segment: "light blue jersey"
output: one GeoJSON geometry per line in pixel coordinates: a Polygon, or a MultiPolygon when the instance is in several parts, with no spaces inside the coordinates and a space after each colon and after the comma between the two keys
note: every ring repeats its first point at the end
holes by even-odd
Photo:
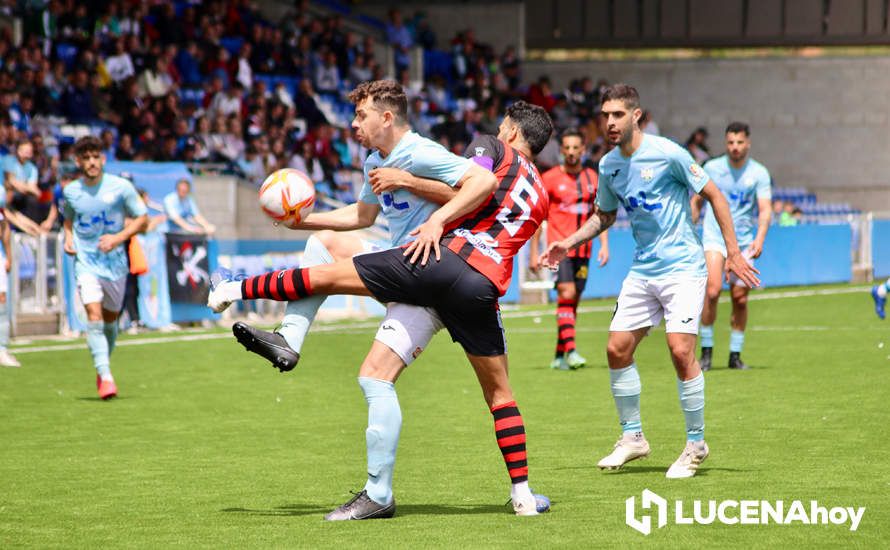
{"type": "Polygon", "coordinates": [[[98,185],[88,186],[79,178],[66,186],[63,191],[65,202],[65,218],[71,220],[76,250],[75,275],[86,272],[105,279],[114,280],[119,279],[129,272],[127,251],[123,244],[105,254],[98,250],[100,236],[119,232],[124,228],[125,217],[137,217],[146,213],[146,208],[134,187],[127,179],[104,173],[98,185]]]}
{"type": "MultiPolygon", "coordinates": [[[[704,167],[709,176],[723,193],[728,202],[739,247],[743,250],[752,244],[756,236],[758,225],[758,209],[757,200],[762,199],[771,200],[771,180],[768,170],[761,164],[750,157],[741,169],[736,169],[731,166],[727,155],[723,155],[707,162],[704,167]]],[[[723,237],[710,204],[705,211],[703,221],[703,243],[707,249],[713,247],[725,251],[723,237]]]]}
{"type": "Polygon", "coordinates": [[[181,232],[185,230],[172,219],[171,215],[175,215],[180,217],[187,222],[192,223],[195,216],[200,214],[198,207],[190,194],[185,199],[181,199],[175,190],[165,196],[163,200],[164,209],[168,219],[168,231],[175,232],[181,232]]]}
{"type": "Polygon", "coordinates": [[[4,157],[3,164],[4,179],[6,173],[11,173],[14,178],[26,184],[36,184],[38,181],[38,171],[36,165],[29,161],[24,163],[20,163],[17,157],[13,154],[4,157]]]}
{"type": "Polygon", "coordinates": [[[387,157],[381,157],[379,151],[375,151],[366,158],[364,165],[364,182],[359,195],[359,200],[366,203],[380,205],[382,212],[389,224],[392,246],[400,246],[412,240],[408,234],[425,221],[440,205],[421,198],[407,190],[401,189],[377,195],[372,192],[368,174],[372,169],[380,167],[390,167],[402,169],[415,176],[442,181],[452,187],[456,185],[473,164],[472,160],[455,155],[436,142],[409,131],[401,139],[387,157]]]}
{"type": "Polygon", "coordinates": [[[694,229],[691,217],[690,192],[699,193],[708,180],[708,176],[685,149],[670,140],[658,136],[644,135],[642,143],[630,157],[624,157],[617,147],[602,157],[599,166],[599,188],[596,201],[599,208],[606,212],[616,211],[619,205],[623,205],[628,214],[636,244],[634,259],[629,274],[638,278],[649,279],[678,276],[706,277],[706,270],[702,245],[694,229]]]}

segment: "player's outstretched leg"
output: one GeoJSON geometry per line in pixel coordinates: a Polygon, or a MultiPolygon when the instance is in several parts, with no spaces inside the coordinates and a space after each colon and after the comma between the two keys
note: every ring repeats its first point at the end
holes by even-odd
{"type": "Polygon", "coordinates": [[[668,333],[668,341],[677,375],[677,384],[679,399],[684,416],[687,438],[686,446],[676,461],[671,465],[666,474],[667,478],[675,479],[691,477],[695,475],[701,463],[707,458],[709,451],[704,439],[705,378],[695,364],[694,350],[695,344],[695,335],[668,333]]]}
{"type": "Polygon", "coordinates": [[[389,518],[393,517],[396,507],[392,489],[392,481],[402,418],[397,395],[392,382],[366,377],[359,377],[359,382],[368,404],[368,426],[366,430],[366,438],[368,454],[368,480],[363,490],[354,498],[325,516],[328,521],[389,518]]]}
{"type": "Polygon", "coordinates": [[[871,293],[874,303],[875,313],[881,320],[885,319],[885,308],[887,295],[890,288],[890,278],[888,280],[872,287],[871,293]]]}

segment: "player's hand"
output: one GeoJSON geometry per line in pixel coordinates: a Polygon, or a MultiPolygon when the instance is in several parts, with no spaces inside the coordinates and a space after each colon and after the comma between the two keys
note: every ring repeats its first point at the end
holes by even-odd
{"type": "Polygon", "coordinates": [[[604,267],[608,263],[609,259],[609,251],[608,247],[601,247],[597,255],[597,259],[599,263],[599,267],[604,267]]]}
{"type": "Polygon", "coordinates": [[[750,258],[755,259],[759,257],[762,253],[763,243],[755,240],[748,248],[746,252],[750,258]]]}
{"type": "Polygon", "coordinates": [[[730,273],[734,273],[737,277],[749,287],[753,288],[760,285],[760,280],[757,276],[760,272],[751,265],[743,255],[737,250],[728,254],[726,261],[726,281],[729,282],[730,278],[730,273]]]}
{"type": "Polygon", "coordinates": [[[74,244],[73,239],[65,238],[63,247],[65,252],[70,255],[75,255],[77,252],[74,244]]]}
{"type": "Polygon", "coordinates": [[[369,182],[374,193],[379,194],[386,192],[390,192],[406,186],[408,173],[400,169],[387,167],[374,168],[369,173],[369,182]]]}
{"type": "Polygon", "coordinates": [[[545,252],[539,258],[541,264],[552,271],[556,271],[560,262],[567,256],[569,249],[564,243],[563,241],[557,241],[550,244],[545,252]]]}
{"type": "Polygon", "coordinates": [[[205,229],[206,234],[209,236],[214,234],[216,230],[216,227],[212,224],[208,224],[208,225],[205,229]]]}
{"type": "Polygon", "coordinates": [[[106,253],[112,250],[122,243],[117,236],[109,234],[100,236],[98,247],[101,252],[106,253]]]}
{"type": "Polygon", "coordinates": [[[429,258],[431,248],[435,253],[435,258],[437,262],[441,260],[440,241],[444,228],[442,224],[431,218],[419,226],[409,234],[415,236],[415,240],[410,243],[406,248],[404,252],[404,256],[410,256],[409,260],[412,264],[416,262],[418,258],[421,258],[421,265],[425,266],[429,258]]]}

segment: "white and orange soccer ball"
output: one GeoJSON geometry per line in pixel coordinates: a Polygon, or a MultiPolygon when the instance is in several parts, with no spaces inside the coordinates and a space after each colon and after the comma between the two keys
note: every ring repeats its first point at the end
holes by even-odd
{"type": "Polygon", "coordinates": [[[259,191],[259,204],[264,213],[270,217],[276,224],[280,224],[290,227],[294,227],[303,221],[308,214],[312,212],[315,202],[315,190],[314,185],[308,176],[300,170],[285,168],[270,174],[263,183],[259,191]]]}

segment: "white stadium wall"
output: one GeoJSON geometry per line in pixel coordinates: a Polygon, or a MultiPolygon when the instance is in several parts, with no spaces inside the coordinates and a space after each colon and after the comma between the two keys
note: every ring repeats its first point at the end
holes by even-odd
{"type": "Polygon", "coordinates": [[[549,75],[556,91],[564,89],[571,79],[584,75],[614,82],[622,81],[635,85],[640,92],[644,106],[651,110],[664,135],[684,141],[696,126],[705,126],[711,134],[708,142],[713,152],[722,152],[722,135],[726,124],[735,119],[749,122],[752,128],[753,154],[769,168],[777,185],[807,187],[830,200],[848,200],[858,207],[870,210],[890,210],[890,170],[885,160],[890,150],[890,57],[856,57],[721,59],[615,62],[527,62],[524,66],[525,81],[532,81],[541,75],[549,75]]]}

